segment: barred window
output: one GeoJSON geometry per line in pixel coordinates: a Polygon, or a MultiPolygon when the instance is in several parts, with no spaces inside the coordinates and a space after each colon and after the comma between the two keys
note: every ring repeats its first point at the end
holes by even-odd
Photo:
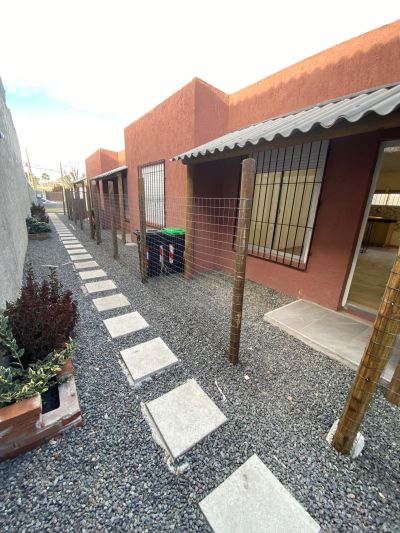
{"type": "Polygon", "coordinates": [[[129,206],[128,185],[127,175],[126,174],[122,176],[122,184],[123,194],[124,206],[125,220],[129,221],[130,219],[129,206]]]}
{"type": "Polygon", "coordinates": [[[146,217],[146,223],[151,226],[160,227],[165,226],[165,164],[163,160],[162,162],[151,163],[140,167],[141,176],[144,182],[145,203],[146,217]]]}
{"type": "Polygon", "coordinates": [[[249,242],[249,254],[300,269],[305,269],[308,257],[322,183],[329,141],[318,141],[316,142],[259,152],[252,155],[256,160],[256,174],[249,242]]]}

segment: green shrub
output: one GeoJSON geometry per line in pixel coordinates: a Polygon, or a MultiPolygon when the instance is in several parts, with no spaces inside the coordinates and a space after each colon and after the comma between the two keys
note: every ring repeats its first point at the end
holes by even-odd
{"type": "Polygon", "coordinates": [[[42,361],[24,367],[22,363],[24,356],[24,350],[18,347],[17,343],[9,326],[7,317],[0,315],[0,345],[3,349],[6,355],[10,357],[11,361],[8,367],[0,366],[0,407],[2,407],[29,398],[46,391],[52,386],[57,383],[57,373],[61,370],[67,359],[71,358],[75,345],[71,342],[67,342],[62,351],[49,353],[42,361]]]}
{"type": "Polygon", "coordinates": [[[26,222],[28,233],[31,234],[44,233],[51,232],[51,229],[48,223],[44,222],[40,222],[40,221],[33,217],[28,217],[27,219],[26,217],[26,222]]]}
{"type": "Polygon", "coordinates": [[[9,324],[16,340],[17,345],[24,349],[24,366],[32,364],[45,358],[49,353],[62,350],[67,342],[78,319],[77,304],[73,301],[71,290],[63,291],[63,287],[56,277],[56,268],[50,268],[49,281],[45,280],[40,285],[36,280],[31,265],[29,265],[25,284],[22,289],[20,297],[12,304],[7,303],[5,314],[8,318],[9,324]]]}
{"type": "Polygon", "coordinates": [[[30,210],[31,212],[31,216],[41,222],[49,223],[49,218],[46,214],[45,208],[44,207],[40,205],[36,205],[36,204],[32,202],[30,210]]]}

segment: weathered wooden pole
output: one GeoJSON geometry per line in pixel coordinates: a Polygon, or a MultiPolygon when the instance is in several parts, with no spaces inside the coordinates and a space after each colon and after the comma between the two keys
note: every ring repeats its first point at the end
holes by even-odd
{"type": "Polygon", "coordinates": [[[68,216],[69,220],[73,220],[72,202],[72,193],[71,189],[68,189],[67,193],[68,193],[67,197],[68,199],[68,216]]]}
{"type": "Polygon", "coordinates": [[[147,255],[146,232],[146,218],[145,199],[144,182],[143,178],[139,175],[138,180],[139,209],[140,223],[140,265],[141,279],[142,283],[147,283],[148,279],[147,270],[147,255]]]}
{"type": "Polygon", "coordinates": [[[193,273],[194,253],[193,247],[194,227],[194,170],[193,165],[187,165],[186,209],[186,220],[185,243],[185,252],[184,275],[184,279],[188,281],[192,278],[193,273]]]}
{"type": "Polygon", "coordinates": [[[122,173],[118,173],[118,188],[119,210],[120,219],[121,233],[121,237],[122,243],[126,244],[126,239],[125,216],[125,208],[124,197],[123,186],[122,173]]]}
{"type": "Polygon", "coordinates": [[[60,180],[62,187],[63,205],[63,214],[66,215],[66,203],[65,192],[65,188],[63,182],[63,172],[61,162],[60,163],[60,180]]]}
{"type": "Polygon", "coordinates": [[[242,161],[241,185],[237,230],[235,268],[233,294],[232,303],[231,326],[229,353],[229,359],[232,364],[236,365],[239,361],[239,355],[242,315],[246,265],[248,250],[248,246],[254,190],[256,163],[254,159],[249,158],[242,161]]]}
{"type": "Polygon", "coordinates": [[[371,336],[361,361],[336,431],[331,444],[340,452],[344,454],[350,454],[355,438],[364,418],[373,395],[378,385],[381,375],[390,356],[396,337],[400,330],[400,247],[386,286],[374,324],[371,336]]]}
{"type": "Polygon", "coordinates": [[[78,186],[77,194],[78,210],[80,225],[80,229],[83,230],[83,202],[80,196],[80,187],[78,186]]]}
{"type": "Polygon", "coordinates": [[[400,404],[400,360],[396,367],[390,383],[386,393],[386,398],[391,404],[399,406],[400,404]]]}
{"type": "Polygon", "coordinates": [[[77,192],[75,187],[74,185],[73,193],[73,197],[74,199],[73,204],[74,222],[75,226],[77,226],[78,218],[78,203],[77,192]]]}
{"type": "Polygon", "coordinates": [[[66,208],[65,193],[64,186],[62,186],[62,195],[63,209],[63,213],[65,217],[66,214],[66,208]]]}
{"type": "Polygon", "coordinates": [[[96,241],[98,245],[101,243],[101,234],[100,215],[100,211],[99,207],[100,203],[100,196],[99,185],[98,180],[95,184],[94,199],[95,221],[96,237],[96,241]]]}
{"type": "Polygon", "coordinates": [[[90,185],[86,185],[85,187],[86,193],[87,205],[89,222],[90,230],[90,237],[93,241],[95,237],[94,232],[94,226],[92,214],[93,212],[92,200],[92,196],[91,191],[92,189],[90,185]]]}
{"type": "Polygon", "coordinates": [[[113,247],[113,258],[116,259],[118,258],[118,249],[117,226],[117,220],[116,205],[114,191],[114,185],[112,181],[110,181],[108,187],[109,195],[111,222],[112,245],[113,247]]]}

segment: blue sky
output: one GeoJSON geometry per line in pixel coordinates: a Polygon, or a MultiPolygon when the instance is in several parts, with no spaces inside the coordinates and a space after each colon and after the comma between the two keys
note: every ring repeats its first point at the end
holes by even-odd
{"type": "Polygon", "coordinates": [[[179,0],[140,2],[125,0],[72,0],[62,3],[51,0],[5,0],[2,4],[2,23],[1,40],[10,46],[0,45],[0,72],[23,152],[27,148],[33,165],[48,168],[58,168],[60,160],[65,167],[69,161],[78,162],[84,170],[84,159],[99,147],[119,150],[124,147],[123,128],[145,113],[196,76],[229,93],[233,92],[294,63],[350,38],[400,18],[400,1],[383,0],[378,4],[362,0],[337,0],[327,16],[326,3],[315,0],[268,2],[264,0],[201,0],[179,0]]]}

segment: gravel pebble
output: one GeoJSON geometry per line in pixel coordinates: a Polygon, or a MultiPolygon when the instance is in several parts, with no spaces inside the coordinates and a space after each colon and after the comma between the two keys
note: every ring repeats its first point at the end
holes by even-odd
{"type": "Polygon", "coordinates": [[[84,427],[69,432],[16,459],[0,464],[0,482],[3,489],[0,501],[0,530],[6,532],[147,531],[210,532],[197,503],[255,452],[326,531],[399,531],[400,517],[399,449],[400,419],[398,410],[386,402],[381,388],[375,397],[363,427],[366,443],[363,455],[355,461],[339,454],[323,439],[343,407],[354,373],[262,320],[264,313],[292,301],[286,296],[250,282],[246,286],[240,364],[235,368],[227,362],[231,290],[231,278],[223,273],[201,275],[186,286],[177,275],[150,280],[145,287],[140,282],[137,270],[137,248],[120,246],[120,259],[112,260],[109,232],[103,231],[104,242],[99,246],[89,239],[87,228],[82,232],[61,216],[100,266],[118,286],[106,295],[122,292],[150,325],[148,329],[111,341],[101,320],[127,311],[117,310],[98,314],[92,303],[92,296],[82,292],[82,281],[54,232],[48,241],[29,241],[28,257],[40,277],[47,274],[46,264],[57,262],[59,277],[65,287],[71,288],[78,303],[81,318],[74,334],[79,344],[74,361],[79,398],[84,417],[84,427]],[[184,456],[180,476],[168,470],[163,451],[152,439],[151,432],[141,413],[140,403],[155,398],[181,384],[193,377],[227,416],[229,421],[184,456]],[[119,350],[161,336],[181,362],[169,370],[136,388],[131,387],[120,363],[119,350]]]}

